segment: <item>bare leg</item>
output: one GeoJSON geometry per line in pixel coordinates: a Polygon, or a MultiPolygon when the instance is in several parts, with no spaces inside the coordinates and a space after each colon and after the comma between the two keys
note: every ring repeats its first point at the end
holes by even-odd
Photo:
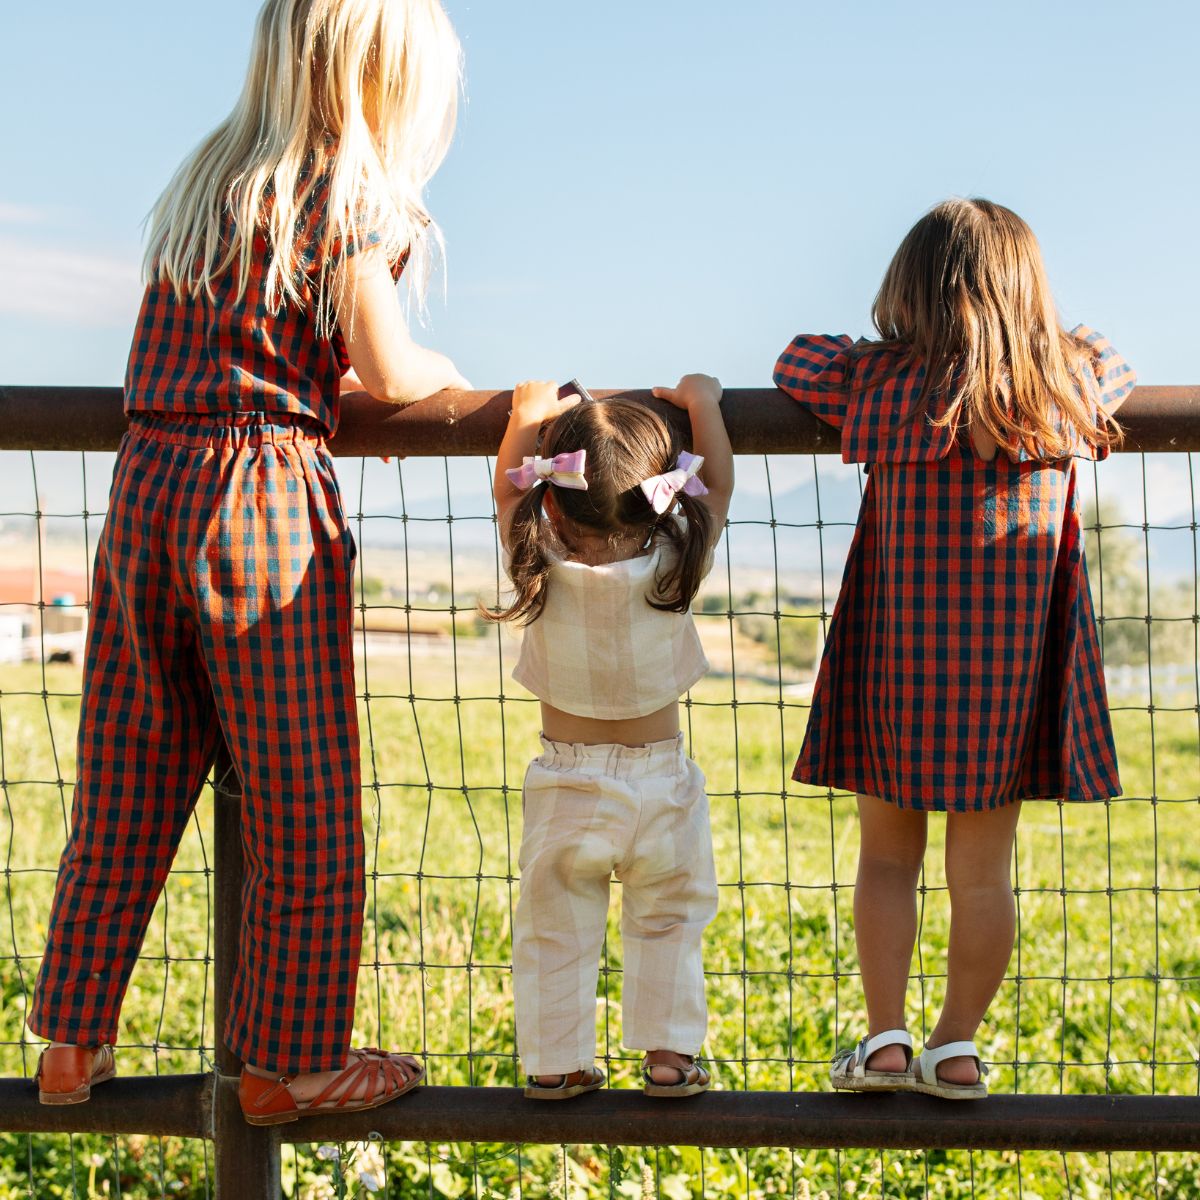
{"type": "MultiPolygon", "coordinates": [[[[932,1048],[952,1041],[972,1040],[1006,972],[1014,943],[1016,915],[1011,879],[1012,850],[1020,808],[1019,801],[987,812],[948,813],[945,863],[951,906],[947,993],[941,1016],[926,1044],[932,1048]]],[[[978,1068],[970,1058],[954,1057],[938,1066],[938,1076],[948,1082],[971,1083],[978,1081],[978,1068]]]]}
{"type": "MultiPolygon", "coordinates": [[[[875,796],[859,795],[860,855],[854,895],[855,935],[869,1021],[869,1035],[905,1027],[905,997],[917,929],[916,891],[926,844],[926,813],[903,810],[875,796]]],[[[867,1062],[872,1070],[903,1071],[907,1065],[903,1047],[887,1046],[876,1051],[867,1062]]]]}

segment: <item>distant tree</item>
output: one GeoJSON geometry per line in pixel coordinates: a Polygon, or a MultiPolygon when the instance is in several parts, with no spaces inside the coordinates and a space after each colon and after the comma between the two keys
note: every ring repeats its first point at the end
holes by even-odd
{"type": "MultiPolygon", "coordinates": [[[[393,589],[388,582],[378,577],[367,575],[360,580],[356,580],[361,596],[362,601],[367,602],[380,600],[389,597],[393,594],[393,589]]],[[[355,596],[355,600],[359,601],[359,596],[355,596]]]]}
{"type": "Polygon", "coordinates": [[[1195,589],[1192,580],[1156,579],[1151,571],[1148,585],[1146,541],[1141,531],[1130,524],[1116,503],[1106,500],[1098,506],[1091,500],[1084,507],[1085,547],[1095,609],[1101,621],[1102,641],[1107,666],[1145,666],[1151,654],[1155,665],[1181,665],[1195,662],[1195,589]]]}
{"type": "Polygon", "coordinates": [[[784,666],[794,670],[809,672],[815,670],[820,622],[818,613],[783,609],[777,619],[773,614],[759,612],[740,615],[736,620],[739,631],[761,645],[771,658],[776,656],[784,666]]]}

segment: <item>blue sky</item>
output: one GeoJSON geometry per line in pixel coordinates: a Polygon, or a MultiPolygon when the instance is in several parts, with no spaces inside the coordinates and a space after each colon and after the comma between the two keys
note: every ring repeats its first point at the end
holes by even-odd
{"type": "MultiPolygon", "coordinates": [[[[428,340],[453,354],[476,385],[504,385],[521,376],[576,374],[597,386],[644,385],[695,368],[717,372],[730,385],[764,384],[779,348],[799,328],[866,332],[869,301],[898,238],[928,205],[949,194],[982,194],[1016,207],[1039,233],[1064,317],[1104,329],[1149,382],[1195,382],[1191,351],[1197,318],[1200,87],[1191,54],[1200,42],[1200,6],[1190,2],[1110,3],[847,3],[835,6],[773,0],[610,0],[601,6],[560,0],[447,0],[466,50],[467,94],[455,147],[431,194],[449,246],[448,291],[431,296],[428,340]]],[[[254,4],[244,0],[184,4],[126,0],[111,6],[63,0],[53,5],[14,5],[6,15],[11,52],[0,85],[5,111],[24,114],[6,130],[6,168],[0,175],[0,354],[6,382],[119,382],[136,302],[141,220],[177,161],[231,106],[245,68],[254,4]]]]}

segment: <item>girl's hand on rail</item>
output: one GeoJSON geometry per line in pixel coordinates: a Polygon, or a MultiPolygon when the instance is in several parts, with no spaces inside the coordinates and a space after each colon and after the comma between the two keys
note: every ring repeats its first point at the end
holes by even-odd
{"type": "Polygon", "coordinates": [[[581,398],[574,393],[559,399],[557,382],[547,381],[526,381],[517,385],[513,392],[512,413],[511,419],[513,424],[539,426],[579,403],[581,398]]]}
{"type": "Polygon", "coordinates": [[[656,398],[664,400],[678,408],[690,412],[693,406],[708,404],[718,407],[724,391],[720,381],[714,377],[701,374],[690,374],[682,377],[675,388],[658,387],[652,388],[652,395],[656,398]]]}

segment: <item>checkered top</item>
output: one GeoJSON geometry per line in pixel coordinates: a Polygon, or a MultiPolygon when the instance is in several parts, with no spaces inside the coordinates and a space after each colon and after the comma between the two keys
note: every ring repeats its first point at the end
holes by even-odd
{"type": "MultiPolygon", "coordinates": [[[[794,339],[775,364],[774,380],[781,389],[811,409],[817,417],[841,430],[842,459],[848,463],[936,461],[947,456],[958,437],[949,427],[934,427],[929,420],[904,421],[918,400],[925,373],[923,365],[905,362],[902,350],[861,340],[854,344],[849,336],[801,335],[794,339]]],[[[1096,347],[1100,355],[1096,378],[1081,381],[1098,406],[1108,407],[1124,399],[1136,383],[1136,374],[1103,336],[1080,324],[1071,333],[1096,347]]],[[[1101,459],[1107,456],[1107,447],[1093,448],[1082,442],[1074,449],[1077,457],[1101,459]]],[[[934,419],[944,410],[945,398],[933,396],[927,414],[934,419]]],[[[1023,450],[1016,457],[1019,462],[1029,458],[1023,450]]]]}
{"type": "MultiPolygon", "coordinates": [[[[317,299],[330,179],[328,159],[299,216],[300,305],[286,301],[276,310],[267,301],[266,282],[271,251],[262,221],[254,232],[251,272],[245,295],[237,300],[237,269],[230,270],[215,286],[213,299],[204,294],[179,300],[169,281],[153,281],[146,290],[130,350],[125,383],[125,411],[191,415],[260,412],[276,417],[286,414],[312,419],[329,436],[337,427],[339,381],[350,365],[343,336],[322,337],[317,330],[317,299]]],[[[329,255],[354,255],[359,244],[333,242],[329,255]]],[[[359,240],[364,245],[378,245],[381,236],[372,230],[359,240]]],[[[392,269],[398,280],[405,262],[402,258],[392,269]]]]}

